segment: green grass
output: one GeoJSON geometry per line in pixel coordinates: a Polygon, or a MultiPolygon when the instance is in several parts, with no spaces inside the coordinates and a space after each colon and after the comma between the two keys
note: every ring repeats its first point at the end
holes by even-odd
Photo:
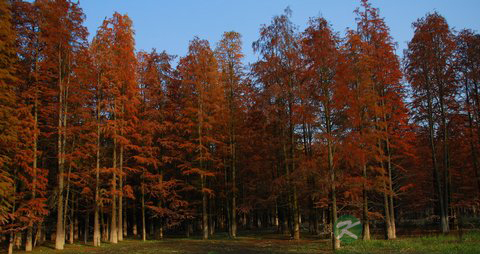
{"type": "MultiPolygon", "coordinates": [[[[101,247],[96,248],[89,245],[77,244],[66,244],[64,251],[54,251],[53,243],[35,248],[34,253],[62,253],[66,254],[77,253],[95,253],[110,254],[133,253],[204,253],[209,254],[232,253],[331,253],[330,240],[322,240],[307,234],[302,235],[302,241],[293,241],[283,236],[264,231],[262,232],[243,232],[236,240],[231,240],[224,234],[219,234],[207,241],[203,241],[198,238],[167,238],[163,240],[152,240],[144,242],[130,239],[117,244],[102,243],[101,247]]],[[[472,231],[464,234],[461,241],[457,235],[447,235],[416,237],[401,237],[395,240],[375,240],[365,241],[359,240],[350,244],[343,244],[338,253],[480,253],[480,232],[472,231]]]]}
{"type": "Polygon", "coordinates": [[[399,239],[386,241],[386,240],[357,241],[351,244],[342,246],[344,247],[338,253],[480,253],[480,232],[479,231],[464,233],[461,240],[456,234],[447,235],[412,237],[404,238],[400,237],[399,239]]]}

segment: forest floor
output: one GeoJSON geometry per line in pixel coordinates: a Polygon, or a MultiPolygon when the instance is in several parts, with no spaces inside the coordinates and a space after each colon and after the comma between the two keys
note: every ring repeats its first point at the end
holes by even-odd
{"type": "MultiPolygon", "coordinates": [[[[95,248],[90,245],[78,244],[66,244],[64,251],[55,251],[51,243],[34,249],[33,253],[60,253],[64,254],[79,253],[97,253],[108,254],[137,253],[151,254],[156,253],[204,253],[209,254],[234,253],[331,253],[330,240],[326,239],[321,240],[308,234],[302,235],[303,239],[298,241],[291,240],[281,235],[264,232],[253,233],[245,230],[234,240],[230,240],[223,234],[219,234],[206,241],[195,238],[166,238],[162,240],[151,240],[144,242],[138,240],[130,239],[115,244],[102,243],[101,247],[95,248]]],[[[395,240],[382,240],[359,241],[343,246],[337,253],[480,253],[480,231],[471,231],[463,234],[461,241],[457,234],[429,236],[401,237],[395,240]]]]}

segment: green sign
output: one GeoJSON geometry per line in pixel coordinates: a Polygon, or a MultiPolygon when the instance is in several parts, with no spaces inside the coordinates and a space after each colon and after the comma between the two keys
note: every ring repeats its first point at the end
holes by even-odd
{"type": "Polygon", "coordinates": [[[334,225],[334,234],[337,239],[345,243],[350,243],[356,240],[361,237],[362,231],[362,225],[360,221],[355,217],[350,215],[344,215],[337,219],[337,220],[334,225]]]}

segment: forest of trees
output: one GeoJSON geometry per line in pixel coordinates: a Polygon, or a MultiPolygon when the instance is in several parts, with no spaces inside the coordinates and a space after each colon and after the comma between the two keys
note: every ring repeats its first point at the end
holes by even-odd
{"type": "MultiPolygon", "coordinates": [[[[105,19],[90,42],[84,22],[85,15],[76,0],[0,0],[0,240],[10,253],[17,247],[29,251],[46,241],[55,242],[55,248],[61,250],[66,243],[83,242],[99,246],[104,242],[116,243],[126,238],[160,239],[169,235],[200,235],[204,240],[219,232],[227,232],[232,239],[242,229],[272,229],[295,240],[307,233],[330,239],[332,224],[341,214],[350,214],[362,219],[364,241],[377,234],[388,239],[419,226],[444,233],[463,227],[478,227],[471,219],[480,215],[480,35],[471,30],[454,31],[439,13],[428,13],[413,23],[414,34],[402,56],[396,54],[398,47],[378,9],[363,0],[356,11],[356,27],[340,34],[322,17],[312,17],[303,32],[292,21],[290,8],[260,27],[258,39],[252,45],[258,61],[244,65],[241,34],[233,31],[226,32],[215,44],[197,37],[190,40],[187,55],[179,57],[154,50],[148,52],[135,50],[133,22],[128,16],[117,13],[105,19]]],[[[332,245],[338,249],[341,243],[332,236],[332,245]]]]}

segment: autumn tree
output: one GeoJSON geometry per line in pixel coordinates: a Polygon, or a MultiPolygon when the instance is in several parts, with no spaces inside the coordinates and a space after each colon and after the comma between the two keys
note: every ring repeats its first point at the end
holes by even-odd
{"type": "Polygon", "coordinates": [[[219,166],[218,156],[216,156],[217,150],[222,140],[217,136],[222,107],[224,105],[223,92],[219,83],[219,77],[216,59],[213,52],[210,48],[208,41],[195,38],[190,42],[188,55],[181,59],[178,67],[182,81],[182,88],[185,95],[190,97],[188,102],[184,105],[183,113],[186,121],[189,121],[187,130],[188,138],[182,146],[185,148],[188,155],[181,167],[184,173],[188,175],[196,174],[200,176],[200,189],[202,196],[202,217],[203,239],[208,239],[209,232],[208,221],[208,208],[209,196],[213,194],[212,190],[207,187],[207,178],[215,175],[215,171],[219,166]]]}
{"type": "MultiPolygon", "coordinates": [[[[262,26],[260,30],[260,38],[252,44],[255,52],[260,54],[260,58],[258,62],[254,63],[253,71],[269,97],[265,98],[273,101],[272,106],[272,112],[274,117],[278,119],[279,128],[279,132],[282,138],[281,143],[282,148],[281,162],[284,169],[284,175],[287,183],[286,194],[286,198],[291,216],[293,223],[292,235],[294,239],[300,239],[300,220],[297,186],[292,176],[296,168],[296,142],[295,129],[297,123],[295,113],[297,105],[297,91],[302,81],[299,70],[301,65],[299,50],[297,29],[290,20],[291,10],[287,8],[284,14],[279,16],[274,17],[271,24],[262,26]]],[[[288,221],[285,215],[284,222],[288,221]]]]}
{"type": "Polygon", "coordinates": [[[238,98],[241,92],[240,88],[243,74],[242,57],[243,59],[241,38],[240,33],[233,32],[225,32],[215,51],[219,66],[221,75],[221,79],[227,104],[228,112],[228,141],[224,143],[228,144],[228,165],[224,166],[231,171],[225,175],[226,182],[226,186],[231,185],[231,192],[227,191],[231,196],[231,206],[229,206],[228,197],[227,193],[227,214],[230,237],[236,238],[237,228],[237,166],[237,136],[237,127],[239,108],[238,98]],[[227,182],[230,178],[230,183],[227,182]]]}
{"type": "Polygon", "coordinates": [[[19,81],[16,75],[16,67],[17,62],[15,42],[16,38],[15,32],[13,28],[10,4],[6,0],[0,1],[0,39],[0,105],[0,128],[1,132],[0,137],[0,194],[1,199],[0,204],[0,218],[1,232],[9,234],[9,243],[8,252],[12,254],[13,248],[14,234],[18,231],[16,217],[16,191],[17,187],[16,182],[16,176],[17,172],[14,158],[16,153],[17,142],[19,142],[17,128],[20,127],[18,117],[15,112],[16,108],[16,100],[15,83],[19,81]]]}
{"type": "MultiPolygon", "coordinates": [[[[136,71],[136,60],[134,52],[134,43],[132,22],[128,16],[115,13],[112,18],[105,20],[97,33],[95,44],[99,58],[98,83],[105,95],[105,110],[108,116],[106,120],[105,135],[113,141],[111,167],[112,178],[111,185],[111,208],[110,241],[113,243],[123,239],[123,199],[124,175],[127,173],[124,171],[125,149],[130,143],[128,136],[135,130],[137,121],[136,114],[139,101],[138,94],[138,88],[135,75],[136,71]]],[[[97,127],[97,136],[99,136],[100,127],[97,127]]],[[[97,107],[102,107],[100,100],[97,107]]],[[[101,113],[101,108],[96,110],[101,113]]]]}
{"type": "MultiPolygon", "coordinates": [[[[337,218],[337,210],[336,171],[334,163],[335,151],[335,146],[341,133],[341,117],[342,106],[337,98],[342,92],[342,81],[340,77],[342,73],[342,55],[339,49],[340,40],[337,34],[334,33],[325,19],[321,18],[312,18],[303,35],[302,42],[302,52],[305,56],[306,66],[308,66],[305,72],[307,79],[305,87],[305,96],[310,100],[313,107],[317,108],[311,116],[315,121],[304,129],[314,129],[317,123],[321,128],[321,133],[317,133],[326,141],[327,147],[327,164],[328,174],[330,175],[331,221],[332,227],[337,218]],[[318,120],[314,115],[319,115],[318,120]]],[[[332,235],[332,246],[336,249],[340,247],[340,241],[332,235]]]]}
{"type": "Polygon", "coordinates": [[[450,194],[449,171],[451,160],[455,158],[449,158],[449,139],[450,131],[448,126],[451,119],[451,114],[457,104],[455,96],[458,88],[455,80],[454,61],[455,39],[444,17],[436,13],[431,13],[413,23],[415,33],[405,52],[406,75],[412,89],[413,103],[413,108],[415,115],[415,120],[428,128],[429,142],[434,179],[433,185],[436,190],[436,197],[440,218],[442,232],[447,233],[449,229],[448,219],[450,194]]]}
{"type": "Polygon", "coordinates": [[[363,11],[357,10],[357,31],[361,37],[367,44],[364,52],[369,59],[372,87],[377,96],[376,107],[373,117],[376,125],[376,131],[379,136],[377,143],[378,153],[380,157],[378,170],[382,179],[380,179],[384,198],[384,208],[386,229],[388,239],[395,239],[395,229],[392,178],[392,143],[399,141],[397,140],[391,140],[395,137],[393,133],[399,125],[406,125],[407,114],[402,95],[403,91],[403,87],[400,82],[402,77],[398,58],[395,53],[395,44],[389,34],[389,30],[384,21],[379,15],[379,10],[371,6],[366,0],[362,2],[363,11]]]}
{"type": "Polygon", "coordinates": [[[458,35],[456,39],[456,63],[458,72],[457,76],[463,99],[463,110],[466,112],[468,120],[468,132],[472,167],[477,186],[477,190],[480,194],[480,167],[478,159],[480,136],[480,103],[479,99],[480,67],[480,36],[471,30],[462,30],[458,35]]]}

